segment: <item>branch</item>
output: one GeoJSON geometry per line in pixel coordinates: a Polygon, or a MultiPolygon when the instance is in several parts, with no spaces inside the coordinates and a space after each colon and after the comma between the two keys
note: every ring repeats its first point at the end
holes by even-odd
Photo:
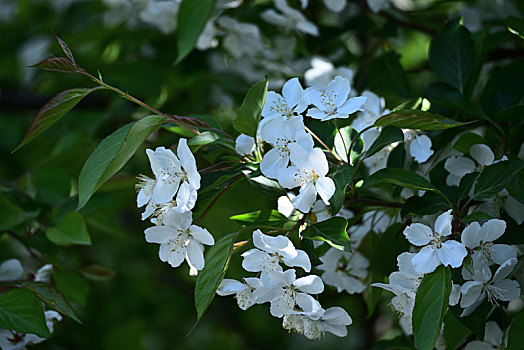
{"type": "Polygon", "coordinates": [[[367,204],[380,206],[394,208],[402,208],[404,204],[402,203],[387,201],[373,199],[354,197],[355,198],[350,198],[345,201],[347,203],[363,203],[367,204]]]}

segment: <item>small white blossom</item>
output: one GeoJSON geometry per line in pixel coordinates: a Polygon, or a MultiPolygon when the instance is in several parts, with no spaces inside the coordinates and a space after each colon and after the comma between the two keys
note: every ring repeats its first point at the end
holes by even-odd
{"type": "Polygon", "coordinates": [[[463,244],[454,240],[445,240],[445,237],[451,235],[451,224],[452,218],[451,209],[439,216],[436,220],[434,230],[424,224],[418,223],[412,224],[405,228],[404,234],[411,244],[424,247],[413,257],[412,261],[418,273],[428,273],[432,272],[441,264],[455,268],[461,266],[463,260],[466,256],[467,252],[463,244]]]}
{"type": "Polygon", "coordinates": [[[309,151],[303,147],[297,144],[291,144],[287,147],[291,150],[290,158],[293,165],[280,171],[278,178],[279,183],[286,188],[294,188],[300,186],[299,195],[292,200],[294,207],[305,213],[309,212],[317,197],[317,193],[327,206],[329,204],[329,200],[333,195],[335,191],[335,185],[332,179],[326,176],[329,169],[328,163],[324,152],[319,148],[315,148],[309,151]]]}
{"type": "Polygon", "coordinates": [[[231,279],[223,279],[219,286],[217,290],[217,294],[221,296],[225,296],[234,294],[237,301],[238,306],[243,310],[247,309],[256,303],[256,302],[253,296],[253,292],[255,289],[263,287],[262,282],[257,278],[244,278],[244,283],[231,279]]]}
{"type": "Polygon", "coordinates": [[[496,303],[497,300],[506,301],[510,301],[519,297],[521,291],[519,283],[517,281],[505,279],[513,270],[518,262],[516,258],[512,258],[503,263],[496,271],[492,278],[491,269],[474,269],[473,280],[465,282],[460,288],[461,298],[460,305],[464,310],[461,316],[467,316],[473,312],[484,300],[486,296],[491,303],[496,303]]]}
{"type": "Polygon", "coordinates": [[[23,267],[18,259],[8,259],[0,264],[0,281],[4,281],[17,280],[22,276],[23,272],[23,267]]]}
{"type": "Polygon", "coordinates": [[[242,254],[243,259],[242,266],[246,271],[253,272],[258,272],[262,271],[262,275],[275,271],[282,271],[281,262],[290,267],[301,267],[308,273],[311,269],[311,263],[308,256],[304,251],[295,249],[294,245],[287,237],[280,235],[275,237],[263,234],[260,230],[255,230],[252,236],[254,244],[256,248],[250,249],[242,254]]]}
{"type": "Polygon", "coordinates": [[[406,148],[408,152],[414,159],[418,163],[425,163],[434,152],[431,150],[432,144],[431,140],[427,135],[420,134],[415,131],[410,129],[405,129],[407,130],[403,130],[404,134],[404,141],[406,148]]]}
{"type": "Polygon", "coordinates": [[[347,334],[347,329],[346,327],[352,324],[352,319],[345,310],[340,307],[331,307],[326,310],[322,309],[315,313],[314,314],[301,316],[303,324],[303,333],[306,338],[314,340],[320,339],[324,337],[326,332],[331,333],[339,337],[345,337],[347,334]]]}
{"type": "Polygon", "coordinates": [[[349,118],[349,115],[363,109],[362,108],[366,101],[366,96],[353,97],[348,99],[349,94],[351,90],[349,80],[341,76],[337,76],[329,83],[325,90],[320,89],[315,87],[311,87],[306,90],[306,94],[308,101],[316,107],[308,109],[307,115],[315,119],[318,119],[324,121],[336,118],[349,118]]]}
{"type": "Polygon", "coordinates": [[[505,348],[503,335],[502,331],[495,321],[488,321],[485,326],[484,340],[482,342],[477,340],[467,343],[463,350],[491,350],[505,348]]]}
{"type": "Polygon", "coordinates": [[[214,241],[213,236],[205,229],[192,224],[192,214],[190,211],[181,213],[171,208],[163,217],[163,225],[151,227],[145,230],[145,237],[147,242],[160,244],[159,256],[161,261],[169,263],[173,267],[179,267],[185,259],[190,267],[190,275],[197,275],[199,271],[204,268],[204,249],[203,245],[213,245],[214,241]]]}
{"type": "Polygon", "coordinates": [[[43,266],[36,272],[34,280],[36,282],[40,282],[49,283],[51,279],[53,272],[53,265],[51,264],[47,264],[43,266]]]}
{"type": "Polygon", "coordinates": [[[289,118],[297,116],[303,112],[307,108],[308,104],[305,100],[304,91],[298,79],[299,78],[292,78],[286,82],[282,88],[282,95],[272,91],[268,91],[265,103],[263,107],[261,115],[265,118],[273,118],[282,117],[289,118]]]}
{"type": "Polygon", "coordinates": [[[319,265],[317,269],[324,271],[321,276],[324,283],[336,287],[339,293],[345,291],[350,294],[359,293],[363,292],[366,286],[362,281],[367,277],[367,270],[369,266],[369,262],[363,255],[356,251],[349,253],[331,247],[320,259],[323,264],[319,265]]]}
{"type": "Polygon", "coordinates": [[[471,147],[469,153],[476,163],[470,159],[463,156],[453,156],[447,159],[444,165],[445,169],[449,172],[446,182],[448,186],[457,186],[460,184],[460,180],[467,174],[475,172],[481,172],[485,167],[493,164],[499,161],[507,159],[506,156],[495,162],[495,156],[491,149],[486,144],[476,144],[471,147]]]}
{"type": "Polygon", "coordinates": [[[314,36],[319,36],[318,27],[313,23],[307,20],[301,12],[289,6],[286,0],[274,0],[275,7],[279,12],[272,9],[268,9],[261,14],[262,19],[269,23],[300,32],[314,36]]]}
{"type": "Polygon", "coordinates": [[[179,8],[180,6],[181,0],[167,0],[161,1],[153,0],[149,0],[146,5],[139,13],[140,20],[153,26],[161,30],[163,34],[168,34],[174,31],[176,27],[179,8]]]}
{"type": "Polygon", "coordinates": [[[305,81],[307,86],[314,87],[322,90],[326,89],[329,83],[337,76],[341,76],[347,79],[351,83],[353,80],[354,73],[351,69],[343,67],[339,67],[335,68],[333,64],[328,60],[324,58],[320,57],[313,57],[310,63],[312,68],[308,69],[304,74],[305,81]]]}

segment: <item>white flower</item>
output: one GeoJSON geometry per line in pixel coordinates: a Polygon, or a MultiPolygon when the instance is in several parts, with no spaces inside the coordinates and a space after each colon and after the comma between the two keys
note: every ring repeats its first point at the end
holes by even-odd
{"type": "Polygon", "coordinates": [[[375,13],[377,13],[389,7],[389,0],[367,0],[367,3],[371,10],[375,13]]]}
{"type": "Polygon", "coordinates": [[[190,267],[190,275],[195,275],[204,268],[204,257],[203,253],[204,249],[203,244],[208,245],[213,245],[214,241],[213,237],[207,230],[192,224],[192,212],[179,212],[171,208],[163,217],[163,225],[151,227],[145,230],[145,237],[147,242],[160,244],[159,256],[161,261],[167,262],[173,267],[178,267],[185,259],[190,267]]]}
{"type": "Polygon", "coordinates": [[[248,57],[252,57],[264,50],[264,46],[261,34],[259,28],[255,25],[251,23],[247,23],[239,22],[234,18],[227,16],[220,16],[217,21],[217,25],[225,32],[223,43],[224,48],[232,55],[237,58],[248,56],[248,57]]]}
{"type": "Polygon", "coordinates": [[[524,204],[517,200],[513,197],[508,195],[505,200],[504,203],[504,208],[508,215],[513,219],[514,219],[517,224],[520,225],[524,222],[524,204]]]}
{"type": "Polygon", "coordinates": [[[362,281],[367,277],[367,269],[369,266],[369,262],[363,255],[356,251],[349,253],[331,247],[320,259],[323,264],[319,265],[317,269],[324,271],[324,272],[321,276],[324,283],[336,287],[339,293],[345,291],[350,294],[359,293],[363,292],[366,286],[362,281]]]}
{"type": "Polygon", "coordinates": [[[240,134],[236,139],[235,144],[235,150],[238,154],[243,156],[250,155],[255,151],[255,139],[252,137],[244,134],[240,134]]]}
{"type": "Polygon", "coordinates": [[[476,267],[479,268],[489,269],[488,262],[491,261],[494,263],[499,265],[512,258],[517,258],[517,253],[511,246],[504,244],[494,244],[492,243],[504,234],[506,228],[506,224],[503,220],[495,219],[489,220],[481,226],[478,222],[474,222],[464,229],[461,236],[461,241],[467,248],[475,250],[472,256],[473,262],[476,267]]]}
{"type": "Polygon", "coordinates": [[[312,315],[305,315],[301,317],[303,324],[303,334],[309,339],[316,340],[324,337],[326,332],[329,332],[339,337],[344,337],[347,335],[347,331],[346,327],[352,324],[352,319],[345,310],[340,307],[331,307],[326,310],[322,309],[314,314],[312,315]]]}
{"type": "Polygon", "coordinates": [[[311,87],[306,90],[306,94],[308,101],[316,107],[314,108],[310,108],[306,114],[310,117],[324,121],[336,118],[349,118],[349,115],[359,110],[361,110],[366,100],[365,96],[354,97],[347,99],[351,90],[349,80],[341,76],[337,76],[329,83],[325,90],[321,90],[315,87],[311,87]]]}
{"type": "MultiPolygon", "coordinates": [[[[386,168],[388,159],[390,154],[396,146],[396,142],[395,144],[391,144],[385,147],[375,154],[363,160],[364,164],[365,164],[369,171],[369,175],[373,174],[379,170],[386,168]]],[[[362,134],[365,135],[366,133],[362,134]]]]}
{"type": "Polygon", "coordinates": [[[304,76],[307,86],[312,86],[318,88],[322,90],[327,88],[328,84],[337,76],[341,76],[347,79],[351,83],[353,80],[354,73],[353,70],[343,67],[339,67],[335,68],[333,64],[328,60],[324,58],[320,57],[313,57],[310,62],[312,67],[305,72],[304,76]]]}
{"type": "MultiPolygon", "coordinates": [[[[12,331],[0,328],[0,349],[7,350],[25,350],[27,345],[34,345],[42,342],[46,340],[46,338],[42,338],[34,334],[30,334],[16,333],[16,338],[12,331]]],[[[45,317],[46,325],[51,334],[54,330],[54,321],[61,321],[62,317],[60,314],[55,311],[50,310],[45,312],[45,317]]]]}
{"type": "Polygon", "coordinates": [[[17,280],[22,276],[23,272],[23,267],[18,259],[8,259],[0,264],[0,281],[4,281],[17,280]]]}
{"type": "Polygon", "coordinates": [[[302,32],[314,36],[318,36],[318,29],[315,24],[307,20],[301,12],[292,8],[288,5],[286,0],[274,0],[275,7],[281,12],[278,12],[272,9],[268,9],[261,14],[262,19],[263,19],[269,23],[285,27],[286,29],[290,29],[302,32]]]}
{"type": "Polygon", "coordinates": [[[518,262],[516,258],[512,258],[503,263],[496,271],[492,279],[492,274],[490,269],[474,269],[473,281],[468,281],[463,284],[460,290],[462,295],[460,305],[464,310],[461,316],[467,316],[473,312],[482,302],[487,297],[492,304],[498,300],[505,301],[510,301],[520,297],[520,287],[517,281],[505,279],[513,270],[518,262]]]}
{"type": "Polygon", "coordinates": [[[188,146],[186,139],[180,139],[177,150],[178,157],[170,150],[163,147],[159,147],[154,151],[147,149],[146,152],[149,158],[151,166],[155,179],[142,175],[138,178],[142,181],[136,186],[139,190],[137,198],[137,206],[141,207],[147,204],[146,209],[142,216],[143,221],[150,216],[161,206],[171,201],[176,193],[176,204],[175,209],[181,212],[190,210],[194,207],[197,196],[197,191],[200,187],[200,175],[198,172],[195,159],[188,146]]]}
{"type": "MultiPolygon", "coordinates": [[[[469,152],[471,156],[477,163],[477,166],[471,159],[461,156],[453,156],[447,159],[444,166],[449,173],[446,182],[448,186],[458,186],[463,176],[470,173],[482,171],[483,168],[492,164],[496,163],[494,154],[488,146],[484,144],[476,144],[471,147],[469,152]]],[[[501,160],[506,160],[504,156],[501,160]]]]}
{"type": "Polygon", "coordinates": [[[290,267],[301,267],[308,273],[311,269],[311,263],[308,256],[304,251],[295,249],[294,245],[287,237],[280,235],[275,237],[263,234],[260,230],[255,230],[252,235],[254,244],[256,248],[250,250],[242,254],[243,259],[242,266],[246,271],[253,272],[258,272],[262,271],[262,275],[275,271],[282,271],[281,262],[290,267]]]}
{"type": "Polygon", "coordinates": [[[320,148],[315,148],[309,151],[297,144],[291,144],[287,147],[291,150],[290,158],[293,165],[280,171],[278,178],[279,183],[286,188],[293,188],[300,186],[299,195],[292,200],[294,207],[305,213],[309,212],[317,197],[317,192],[326,205],[329,205],[329,200],[335,192],[335,184],[331,178],[326,177],[329,169],[328,163],[325,155],[320,148]]]}
{"type": "Polygon", "coordinates": [[[418,273],[428,273],[432,272],[441,264],[455,268],[461,266],[463,260],[466,256],[467,252],[463,244],[454,240],[448,240],[444,241],[445,237],[451,235],[451,226],[452,218],[451,210],[440,215],[436,220],[434,230],[424,224],[418,223],[412,224],[405,228],[404,234],[411,244],[424,247],[413,257],[412,261],[418,273]]]}
{"type": "Polygon", "coordinates": [[[234,294],[237,301],[238,306],[243,310],[247,309],[256,303],[252,293],[255,289],[263,287],[262,282],[257,278],[244,278],[244,283],[231,279],[223,279],[220,284],[217,290],[217,294],[221,296],[225,296],[234,294]]]}
{"type": "Polygon", "coordinates": [[[273,145],[273,148],[265,154],[260,164],[260,168],[262,172],[266,177],[275,179],[278,178],[280,171],[288,166],[294,148],[291,146],[299,145],[303,148],[312,150],[314,143],[311,135],[305,131],[305,127],[301,116],[288,119],[274,118],[269,120],[260,126],[260,135],[263,140],[273,145]]]}
{"type": "Polygon", "coordinates": [[[282,88],[282,95],[279,94],[272,91],[268,91],[265,103],[261,115],[265,118],[270,118],[283,117],[290,118],[299,115],[306,109],[308,105],[304,98],[304,91],[298,79],[299,78],[292,78],[286,82],[282,88]]]}
{"type": "MultiPolygon", "coordinates": [[[[255,300],[259,303],[270,302],[270,312],[272,316],[280,318],[287,314],[297,312],[297,306],[304,304],[310,305],[315,300],[308,294],[317,294],[322,293],[324,289],[324,285],[320,277],[314,275],[310,275],[297,279],[294,268],[284,271],[273,271],[269,273],[260,275],[264,287],[258,288],[254,291],[255,300]]],[[[302,311],[301,306],[299,311],[302,311]]]]}
{"type": "Polygon", "coordinates": [[[472,341],[466,344],[463,350],[487,350],[500,349],[503,344],[503,333],[502,331],[495,321],[490,321],[486,323],[485,328],[484,341],[477,341],[479,340],[472,341]]]}

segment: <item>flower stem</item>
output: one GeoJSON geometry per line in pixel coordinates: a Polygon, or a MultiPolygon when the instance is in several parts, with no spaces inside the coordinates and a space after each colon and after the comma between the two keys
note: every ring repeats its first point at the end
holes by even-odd
{"type": "Polygon", "coordinates": [[[327,146],[313,131],[306,126],[305,125],[305,130],[313,136],[320,144],[340,162],[345,163],[343,159],[342,159],[327,146]]]}

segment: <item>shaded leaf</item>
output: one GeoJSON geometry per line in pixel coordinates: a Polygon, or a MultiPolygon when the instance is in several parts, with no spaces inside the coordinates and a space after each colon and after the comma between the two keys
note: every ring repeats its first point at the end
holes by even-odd
{"type": "Polygon", "coordinates": [[[507,350],[514,350],[521,349],[524,342],[524,310],[521,310],[517,315],[513,321],[511,328],[509,330],[508,337],[507,350]]]}
{"type": "Polygon", "coordinates": [[[403,218],[407,216],[419,216],[432,215],[440,212],[443,210],[449,209],[449,204],[440,196],[434,193],[427,192],[422,196],[413,196],[407,199],[401,211],[401,217],[403,218]]]}
{"type": "Polygon", "coordinates": [[[191,0],[183,0],[178,11],[177,24],[177,58],[176,62],[178,63],[188,55],[192,51],[214,8],[215,0],[201,0],[197,1],[191,0]]]}
{"type": "Polygon", "coordinates": [[[404,135],[400,128],[389,126],[382,129],[380,134],[375,140],[368,150],[364,154],[361,159],[364,159],[370,157],[392,143],[404,141],[404,135]]]}
{"type": "Polygon", "coordinates": [[[98,265],[92,265],[88,266],[82,270],[82,274],[87,278],[91,280],[98,281],[107,281],[111,279],[115,276],[115,272],[112,270],[108,268],[98,265]]]}
{"type": "Polygon", "coordinates": [[[33,211],[29,212],[25,211],[13,203],[4,195],[0,194],[0,230],[7,230],[12,228],[20,224],[29,219],[37,216],[40,211],[33,211]]]}
{"type": "Polygon", "coordinates": [[[336,216],[324,221],[308,225],[306,229],[301,234],[303,238],[322,241],[326,242],[334,248],[351,252],[351,247],[349,238],[346,229],[348,224],[347,220],[341,217],[336,217],[336,216]]]}
{"type": "Polygon", "coordinates": [[[143,118],[133,123],[128,124],[117,130],[100,142],[100,143],[91,154],[85,163],[79,176],[78,185],[79,202],[77,210],[81,209],[87,202],[94,192],[100,188],[103,184],[123,167],[149,135],[157,129],[164,121],[163,117],[152,115],[143,118]]]}
{"type": "Polygon", "coordinates": [[[266,100],[268,85],[268,80],[266,79],[253,85],[248,91],[241,106],[237,111],[237,115],[233,123],[234,128],[239,132],[256,138],[256,134],[261,113],[266,100]]]}
{"type": "Polygon", "coordinates": [[[336,166],[335,171],[328,176],[332,178],[335,184],[335,191],[333,195],[330,199],[331,212],[334,216],[339,212],[343,205],[345,200],[346,187],[350,182],[352,178],[354,169],[351,165],[345,164],[336,166]]]}
{"type": "Polygon", "coordinates": [[[73,309],[67,300],[53,287],[47,284],[39,282],[31,282],[33,281],[25,283],[25,286],[30,290],[43,302],[48,306],[64,315],[68,316],[75,320],[76,322],[81,323],[81,322],[77,317],[73,309]]]}
{"type": "Polygon", "coordinates": [[[427,130],[441,130],[461,126],[467,124],[448,119],[442,116],[429,112],[418,110],[397,110],[381,117],[375,121],[374,126],[380,127],[393,126],[406,129],[427,130]]]}
{"type": "Polygon", "coordinates": [[[241,214],[230,217],[230,219],[235,221],[244,226],[255,226],[259,225],[262,226],[281,227],[290,221],[286,217],[276,210],[271,210],[267,209],[249,213],[241,214]]]}
{"type": "Polygon", "coordinates": [[[415,303],[413,311],[413,331],[416,349],[429,350],[433,349],[442,326],[443,320],[449,304],[449,298],[452,286],[450,269],[440,265],[435,271],[424,276],[416,294],[415,303]]]}
{"type": "Polygon", "coordinates": [[[89,291],[89,286],[87,281],[80,275],[73,271],[64,269],[58,269],[54,271],[54,281],[58,290],[63,294],[66,299],[70,301],[75,302],[83,306],[86,304],[87,298],[89,291]]]}
{"type": "Polygon", "coordinates": [[[83,215],[79,213],[71,211],[65,215],[63,219],[54,226],[46,229],[45,234],[49,240],[58,245],[66,246],[71,245],[91,245],[91,241],[83,215]]]}
{"type": "Polygon", "coordinates": [[[30,66],[32,68],[38,68],[51,71],[55,71],[67,73],[79,73],[84,72],[84,70],[76,66],[68,59],[61,57],[51,57],[53,58],[48,58],[34,65],[30,66]]]}
{"type": "Polygon", "coordinates": [[[513,160],[501,161],[485,168],[479,176],[475,186],[473,199],[480,200],[486,200],[498,194],[506,185],[510,183],[513,179],[524,167],[524,162],[513,160]]]}
{"type": "Polygon", "coordinates": [[[21,288],[10,291],[0,297],[0,327],[22,333],[34,334],[45,338],[51,335],[45,321],[44,309],[43,305],[32,292],[26,289],[21,288]]]}
{"type": "Polygon", "coordinates": [[[453,313],[453,312],[448,311],[444,319],[444,326],[443,335],[446,347],[446,349],[454,350],[458,348],[463,344],[470,333],[469,329],[459,322],[453,313]]]}

